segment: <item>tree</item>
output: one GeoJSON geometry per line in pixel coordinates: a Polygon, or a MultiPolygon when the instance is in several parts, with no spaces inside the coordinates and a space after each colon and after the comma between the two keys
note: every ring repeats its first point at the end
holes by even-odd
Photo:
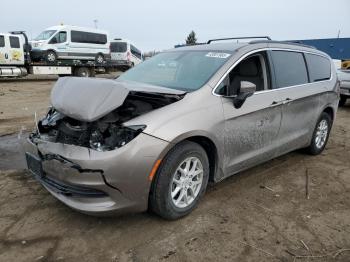
{"type": "Polygon", "coordinates": [[[195,32],[192,30],[188,36],[186,40],[186,44],[188,45],[192,45],[196,44],[197,40],[195,32]]]}

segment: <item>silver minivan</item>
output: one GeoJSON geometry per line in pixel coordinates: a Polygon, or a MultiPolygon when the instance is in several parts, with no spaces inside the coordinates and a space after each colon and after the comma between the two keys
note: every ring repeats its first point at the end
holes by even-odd
{"type": "Polygon", "coordinates": [[[83,79],[66,77],[58,80],[51,93],[51,108],[28,139],[26,147],[26,156],[29,169],[36,179],[54,196],[72,208],[88,214],[101,215],[143,211],[149,209],[167,219],[176,219],[188,214],[197,206],[206,189],[208,182],[218,182],[236,173],[297,149],[304,148],[312,155],[320,154],[325,148],[337,110],[339,98],[339,87],[334,66],[329,56],[311,47],[267,40],[257,40],[245,43],[214,43],[178,48],[163,52],[133,68],[114,80],[102,79],[83,79]]]}

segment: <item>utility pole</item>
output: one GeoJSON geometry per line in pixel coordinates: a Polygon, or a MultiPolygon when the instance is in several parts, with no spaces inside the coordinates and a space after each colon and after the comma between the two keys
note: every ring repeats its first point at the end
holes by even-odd
{"type": "Polygon", "coordinates": [[[96,30],[98,27],[98,20],[96,19],[93,20],[96,30]]]}

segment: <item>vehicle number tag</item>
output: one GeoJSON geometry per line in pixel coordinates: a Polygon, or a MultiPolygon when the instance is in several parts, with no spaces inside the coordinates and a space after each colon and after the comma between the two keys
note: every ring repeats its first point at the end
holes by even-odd
{"type": "Polygon", "coordinates": [[[231,55],[227,53],[225,53],[210,52],[206,54],[207,57],[216,58],[220,58],[225,59],[229,57],[231,55]]]}

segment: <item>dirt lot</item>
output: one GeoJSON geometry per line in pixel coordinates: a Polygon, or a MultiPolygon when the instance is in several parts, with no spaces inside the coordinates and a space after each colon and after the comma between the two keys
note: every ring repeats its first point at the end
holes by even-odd
{"type": "MultiPolygon", "coordinates": [[[[213,261],[350,261],[350,104],[339,110],[329,143],[325,152],[321,155],[314,157],[298,152],[291,153],[230,178],[210,188],[197,209],[190,215],[178,221],[168,222],[148,213],[109,218],[95,218],[80,214],[66,207],[55,199],[24,171],[16,134],[0,137],[0,261],[213,261]],[[310,179],[310,198],[306,200],[306,172],[310,179]]],[[[8,81],[0,83],[0,135],[10,134],[19,130],[33,128],[33,111],[45,112],[49,102],[48,97],[54,81],[8,81]]]]}

